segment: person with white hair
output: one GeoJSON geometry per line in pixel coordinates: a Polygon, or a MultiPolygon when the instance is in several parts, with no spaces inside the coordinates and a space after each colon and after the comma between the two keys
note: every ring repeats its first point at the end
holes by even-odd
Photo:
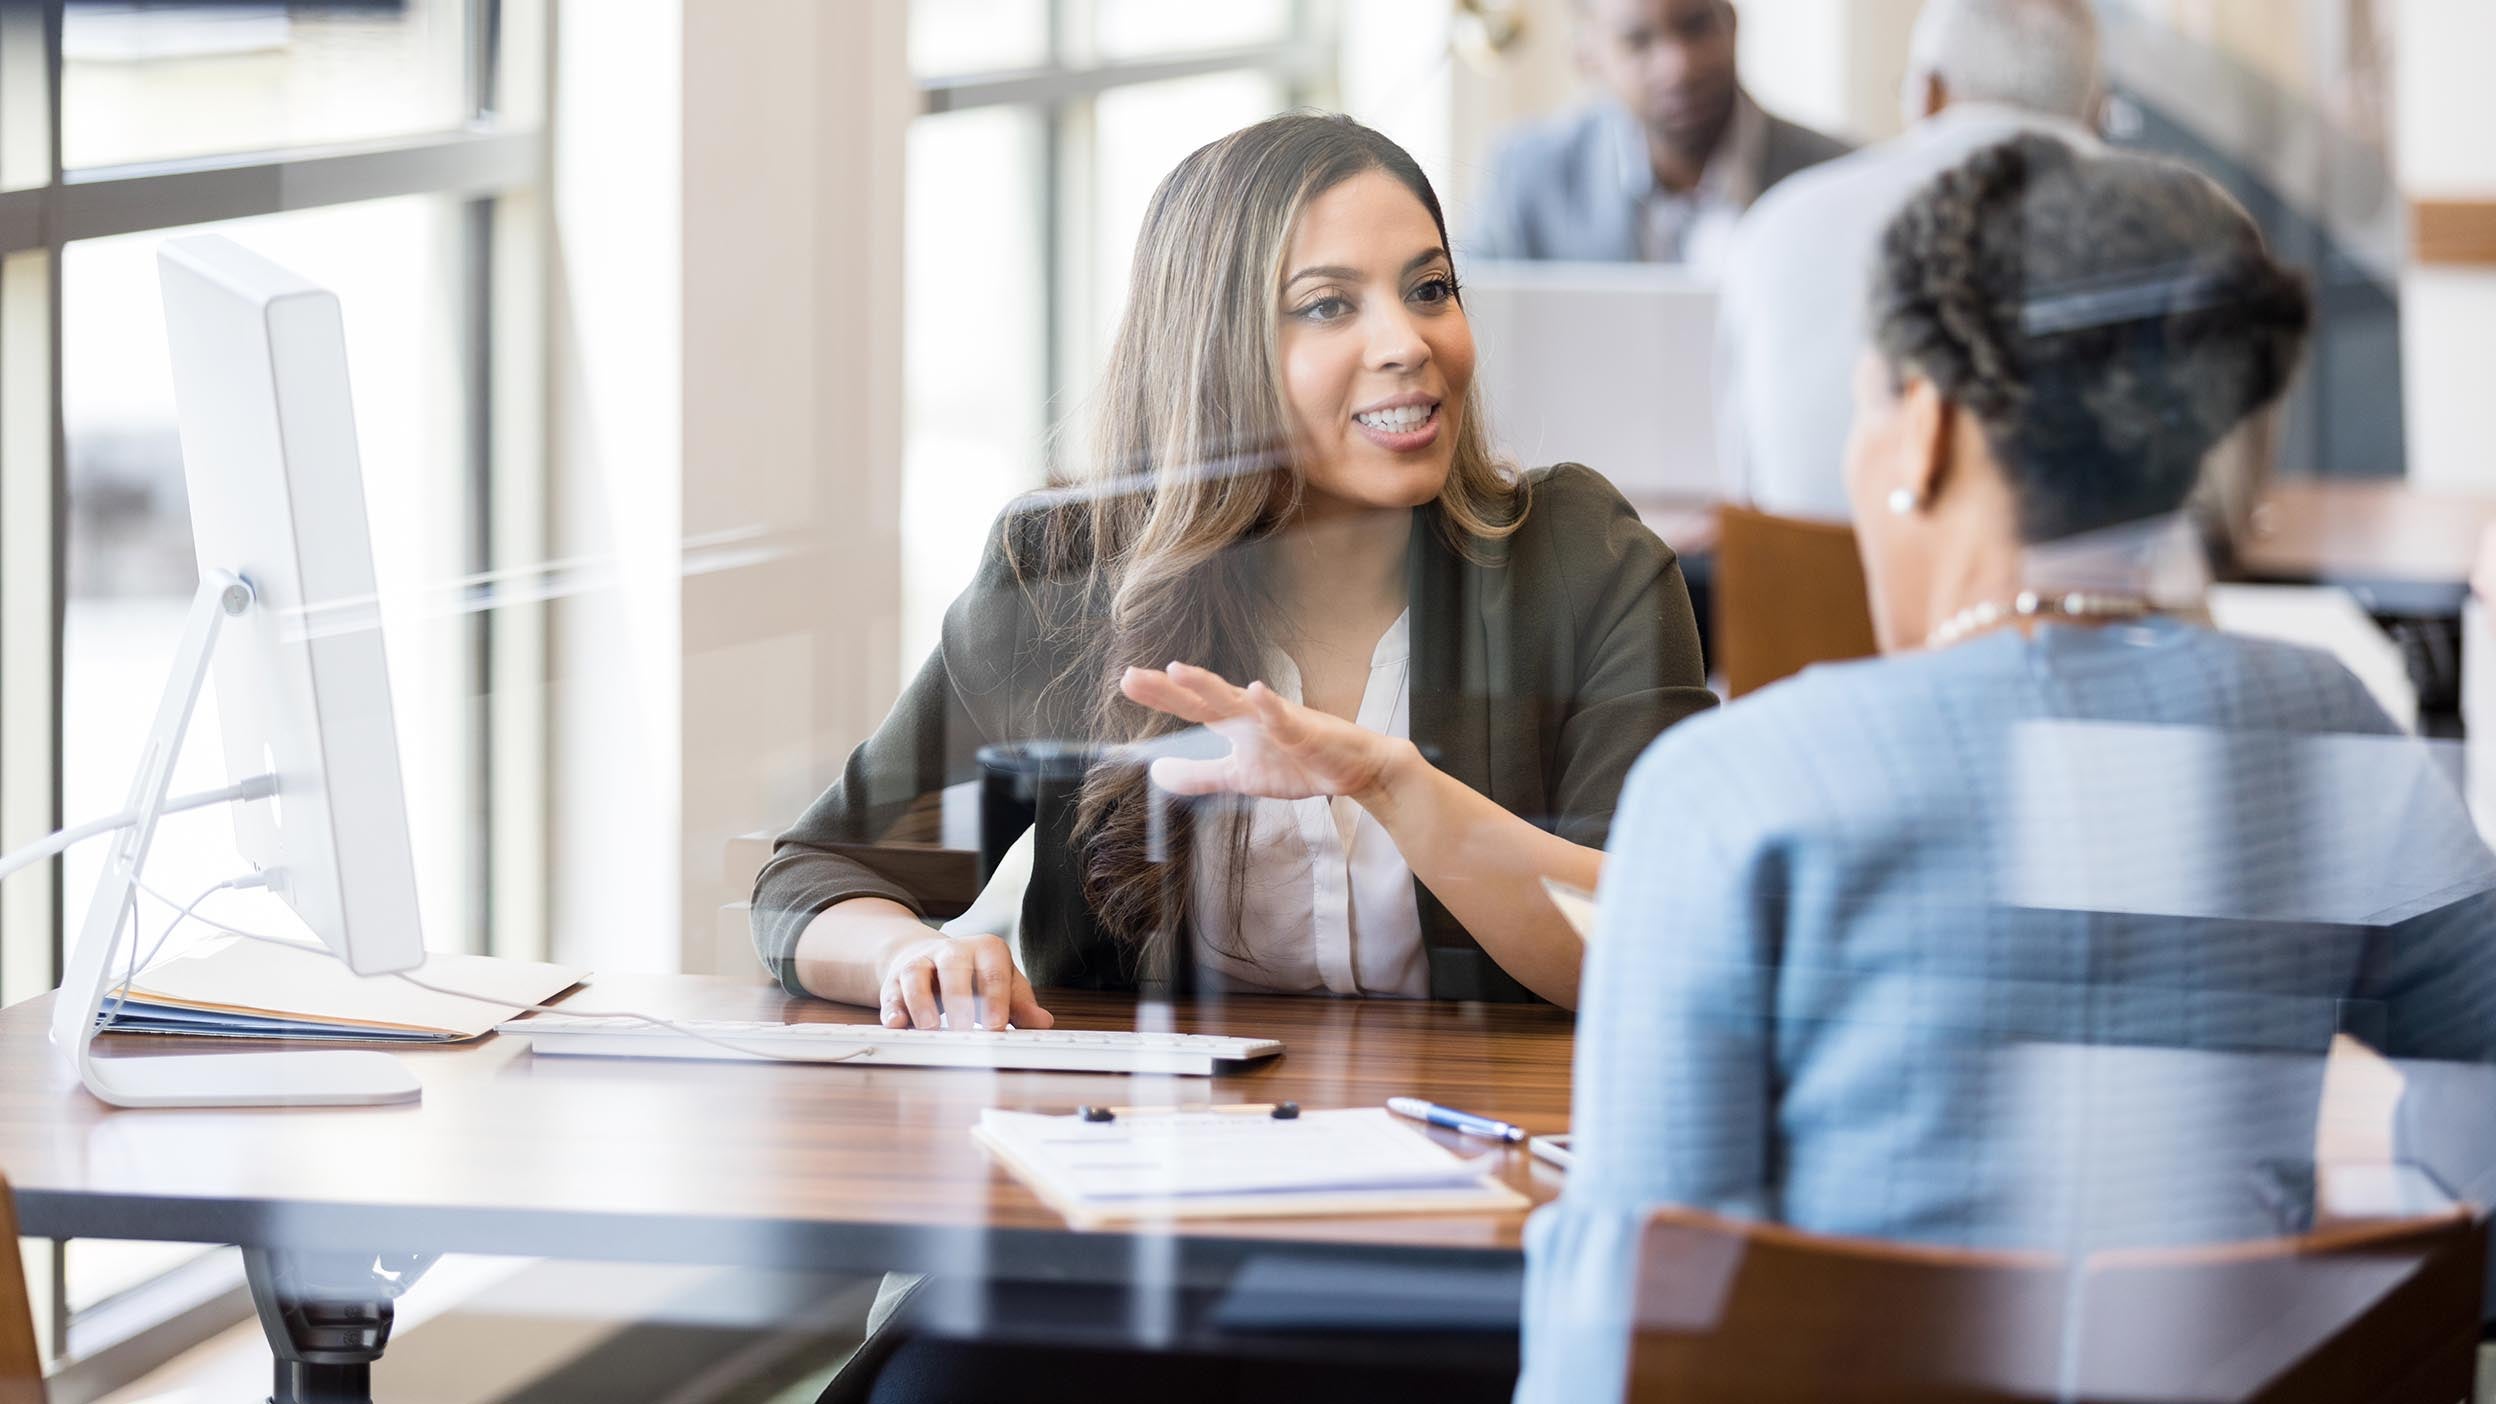
{"type": "Polygon", "coordinates": [[[2102,98],[2098,30],[2089,0],[1929,0],[1914,26],[1903,98],[1909,127],[1899,136],[1797,174],[1762,196],[1736,228],[1728,255],[1720,304],[1719,419],[1730,494],[1763,511],[1805,519],[1844,521],[1849,511],[1840,471],[1851,416],[1855,349],[1862,343],[1866,282],[1880,232],[1914,190],[1970,153],[2023,131],[2043,131],[2086,146],[2102,98]]]}

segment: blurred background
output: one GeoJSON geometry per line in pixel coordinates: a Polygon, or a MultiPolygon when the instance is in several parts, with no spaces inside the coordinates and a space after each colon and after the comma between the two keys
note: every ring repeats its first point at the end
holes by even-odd
{"type": "MultiPolygon", "coordinates": [[[[337,290],[343,308],[430,944],[612,969],[750,972],[739,852],[794,816],[875,724],[932,642],[996,511],[1081,453],[1080,415],[1122,299],[1134,231],[1156,181],[1188,150],[1285,108],[1334,108],[1381,128],[1418,158],[1463,233],[1497,135],[1587,99],[1572,51],[1575,0],[363,0],[361,3],[0,2],[0,830],[11,841],[114,808],[195,581],[153,255],[167,235],[213,227],[337,290]]],[[[2496,9],[2477,0],[2100,0],[2111,89],[2106,136],[2193,160],[2234,190],[2320,290],[2321,336],[2282,421],[2277,472],[2286,478],[2401,480],[2437,494],[2496,496],[2496,272],[2478,211],[2496,190],[2496,101],[2476,70],[2496,50],[2496,9]]],[[[1858,142],[1896,134],[1916,0],[1741,0],[1740,65],[1746,89],[1780,115],[1858,142]]],[[[55,1283],[52,1345],[76,1355],[68,1324],[138,1301],[198,1250],[81,1244],[43,1260],[55,1283]]],[[[56,980],[64,913],[74,917],[95,874],[68,862],[57,886],[30,873],[0,896],[0,1002],[32,996],[56,980]]],[[[217,821],[168,828],[213,850],[191,860],[206,880],[227,870],[217,821]]],[[[195,745],[177,789],[218,783],[223,757],[195,745]]],[[[181,840],[161,844],[164,881],[188,878],[181,840]]]]}

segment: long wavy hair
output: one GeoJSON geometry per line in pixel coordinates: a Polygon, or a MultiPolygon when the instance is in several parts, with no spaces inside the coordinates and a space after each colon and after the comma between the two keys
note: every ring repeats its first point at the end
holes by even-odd
{"type": "MultiPolygon", "coordinates": [[[[1027,545],[1014,562],[1017,575],[1079,580],[1081,606],[1055,621],[1072,661],[1051,685],[1055,714],[1078,719],[1096,741],[1126,743],[1172,732],[1185,724],[1127,701],[1118,686],[1124,668],[1188,660],[1240,681],[1260,674],[1280,611],[1247,546],[1293,518],[1302,497],[1279,351],[1280,291],[1291,234],[1309,202],[1347,180],[1374,169],[1395,178],[1426,207],[1446,248],[1446,224],[1433,187],[1409,154],[1382,134],[1340,115],[1294,111],[1259,122],[1194,151],[1163,180],[1149,204],[1135,250],[1128,295],[1099,391],[1088,463],[1044,517],[1034,561],[1027,545]]],[[[1095,765],[1081,787],[1073,835],[1084,893],[1094,916],[1143,972],[1162,962],[1185,918],[1186,886],[1197,838],[1182,814],[1158,813],[1141,766],[1095,765]]],[[[1452,550],[1479,560],[1480,544],[1513,533],[1527,508],[1521,479],[1489,451],[1477,393],[1468,386],[1452,446],[1452,469],[1429,515],[1452,550]]],[[[1231,825],[1235,848],[1245,848],[1246,825],[1231,825]]]]}

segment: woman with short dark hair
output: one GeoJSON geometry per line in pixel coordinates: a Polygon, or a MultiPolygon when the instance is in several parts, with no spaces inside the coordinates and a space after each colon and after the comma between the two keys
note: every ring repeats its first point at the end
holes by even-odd
{"type": "MultiPolygon", "coordinates": [[[[1530,1226],[1524,1401],[1621,1398],[1634,1248],[1649,1210],[1672,1204],[1836,1234],[1960,1246],[2080,1249],[2277,1233],[2256,1162],[2276,1150],[2310,1161],[2322,1055],[2337,1031],[2359,1027],[2395,1055],[2485,1059],[2496,1031],[2496,962],[2476,957],[2496,872],[2457,801],[2349,672],[2324,654],[2206,628],[2172,553],[2194,549],[2179,515],[2210,447],[2277,396],[2301,352],[2310,299],[2221,189],[2185,167],[2028,136],[1981,151],[1926,186],[1890,225],[1876,263],[1846,474],[1884,657],[1810,670],[1660,738],[1634,771],[1615,830],[1581,999],[1568,1188],[1530,1226]]],[[[1995,1361],[2054,1359],[2055,1340],[1986,1339],[1995,1361]]]]}

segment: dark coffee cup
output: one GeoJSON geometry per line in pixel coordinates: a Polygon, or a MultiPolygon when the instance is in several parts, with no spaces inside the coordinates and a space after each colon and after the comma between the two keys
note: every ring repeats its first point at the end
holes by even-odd
{"type": "Polygon", "coordinates": [[[1087,743],[1041,740],[985,745],[975,753],[981,776],[979,795],[980,873],[983,884],[992,875],[1009,847],[1027,829],[1040,825],[1062,826],[1069,822],[1085,774],[1103,753],[1100,747],[1087,743]]]}

